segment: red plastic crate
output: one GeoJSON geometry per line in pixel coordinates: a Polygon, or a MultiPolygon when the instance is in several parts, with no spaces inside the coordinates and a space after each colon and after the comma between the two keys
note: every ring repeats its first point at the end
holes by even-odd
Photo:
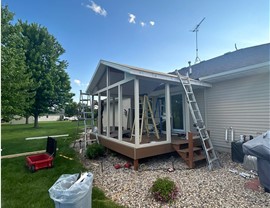
{"type": "Polygon", "coordinates": [[[28,156],[26,158],[26,164],[31,172],[34,172],[40,169],[53,167],[53,160],[56,153],[56,140],[52,138],[48,137],[47,144],[47,150],[46,148],[47,153],[40,154],[28,156]]]}
{"type": "Polygon", "coordinates": [[[41,154],[29,156],[26,157],[27,165],[32,172],[36,172],[34,171],[44,168],[48,168],[53,167],[53,160],[54,158],[46,153],[42,154],[41,154]]]}

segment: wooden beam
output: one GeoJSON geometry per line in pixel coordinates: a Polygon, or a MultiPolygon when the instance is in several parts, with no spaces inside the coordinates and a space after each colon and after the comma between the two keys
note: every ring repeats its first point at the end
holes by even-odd
{"type": "Polygon", "coordinates": [[[188,160],[189,165],[188,163],[189,168],[194,168],[194,155],[193,146],[194,148],[193,139],[193,133],[189,132],[188,133],[188,153],[189,151],[188,155],[189,154],[188,158],[189,156],[189,162],[188,160]]]}
{"type": "Polygon", "coordinates": [[[27,140],[31,140],[40,139],[44,139],[50,137],[56,138],[57,137],[65,137],[69,136],[69,134],[66,134],[62,135],[55,135],[47,136],[33,137],[29,137],[24,139],[27,140]]]}
{"type": "MultiPolygon", "coordinates": [[[[32,155],[37,154],[46,153],[46,150],[40,150],[38,151],[29,152],[14,154],[1,156],[1,159],[14,158],[22,156],[32,155]]],[[[56,150],[59,150],[57,147],[56,150]]]]}
{"type": "Polygon", "coordinates": [[[37,151],[29,152],[14,154],[10,155],[7,155],[1,156],[1,159],[10,158],[14,158],[22,156],[30,155],[44,153],[47,151],[45,150],[41,150],[37,151]]]}
{"type": "Polygon", "coordinates": [[[139,160],[138,159],[134,159],[134,170],[137,171],[138,171],[139,165],[139,160]]]}

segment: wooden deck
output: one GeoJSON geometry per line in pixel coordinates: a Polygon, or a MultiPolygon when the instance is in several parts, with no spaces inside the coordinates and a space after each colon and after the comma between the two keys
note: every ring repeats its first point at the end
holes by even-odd
{"type": "MultiPolygon", "coordinates": [[[[176,135],[172,135],[172,142],[167,144],[157,144],[161,141],[166,141],[165,137],[167,136],[165,135],[161,135],[160,139],[157,139],[154,135],[150,135],[149,138],[147,135],[143,135],[141,144],[154,143],[155,143],[155,145],[146,147],[139,147],[137,148],[133,147],[117,142],[117,138],[115,142],[111,138],[110,140],[99,136],[99,141],[101,144],[109,149],[126,156],[134,160],[134,169],[138,171],[139,159],[140,159],[164,154],[174,152],[176,151],[173,145],[175,145],[179,144],[184,145],[186,144],[188,148],[188,141],[186,138],[180,137],[176,135]]],[[[123,138],[123,141],[125,141],[128,143],[133,143],[134,145],[134,137],[133,139],[127,138],[123,138]]]]}

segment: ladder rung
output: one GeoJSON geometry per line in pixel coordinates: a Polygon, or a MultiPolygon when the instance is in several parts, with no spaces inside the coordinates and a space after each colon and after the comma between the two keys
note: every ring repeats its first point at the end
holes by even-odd
{"type": "Polygon", "coordinates": [[[204,141],[205,141],[209,139],[210,139],[210,137],[206,137],[201,139],[204,141]]]}
{"type": "Polygon", "coordinates": [[[211,147],[209,148],[206,149],[207,152],[213,150],[213,147],[211,147]]]}
{"type": "Polygon", "coordinates": [[[209,160],[209,163],[211,163],[215,161],[215,160],[219,160],[218,159],[217,157],[212,158],[214,159],[209,160]]]}

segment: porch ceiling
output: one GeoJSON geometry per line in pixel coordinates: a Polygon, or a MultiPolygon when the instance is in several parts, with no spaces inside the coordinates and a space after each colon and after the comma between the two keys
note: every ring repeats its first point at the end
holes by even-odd
{"type": "MultiPolygon", "coordinates": [[[[179,80],[177,76],[173,74],[169,74],[145,69],[116,63],[111,62],[103,60],[100,60],[100,61],[90,82],[86,90],[86,92],[90,94],[94,94],[96,86],[106,71],[106,68],[109,67],[122,71],[130,75],[134,76],[139,77],[141,84],[142,87],[140,87],[140,93],[145,94],[146,94],[155,89],[161,84],[163,83],[167,83],[178,84],[179,80]]],[[[191,84],[193,85],[205,87],[211,87],[211,84],[206,83],[198,80],[191,80],[191,84]]],[[[123,95],[127,95],[131,93],[130,92],[128,88],[123,90],[123,95]]]]}

